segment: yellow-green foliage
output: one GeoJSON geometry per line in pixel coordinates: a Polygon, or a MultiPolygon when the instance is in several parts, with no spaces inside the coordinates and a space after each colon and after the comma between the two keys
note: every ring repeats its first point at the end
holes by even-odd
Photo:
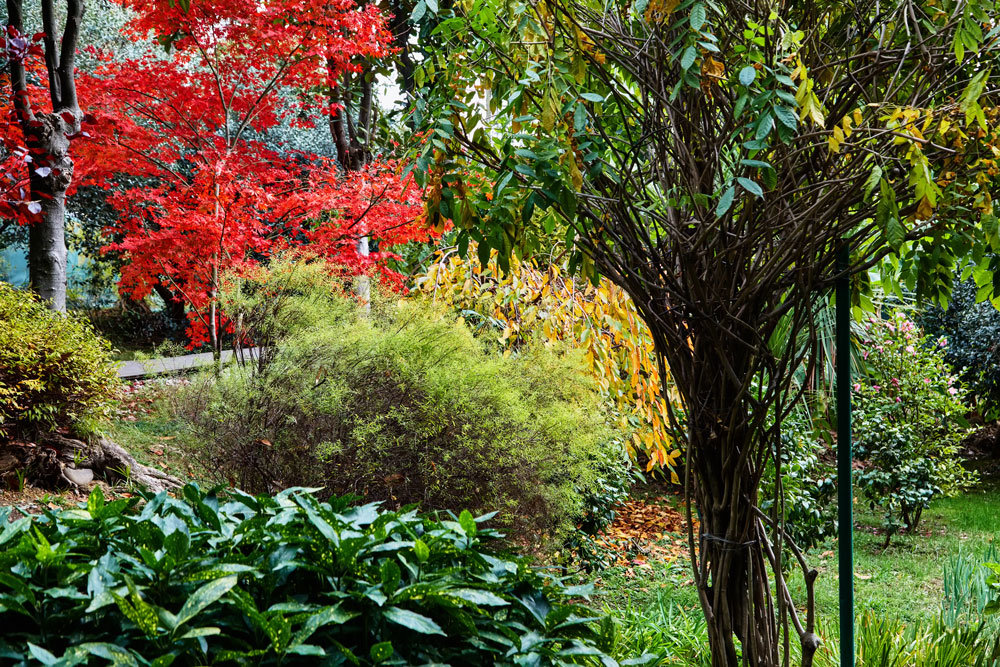
{"type": "MultiPolygon", "coordinates": [[[[603,418],[593,381],[578,355],[530,347],[516,357],[504,359],[485,350],[479,340],[457,318],[433,312],[420,302],[376,302],[370,317],[361,316],[346,297],[297,285],[295,300],[243,283],[245,313],[255,312],[255,305],[246,301],[246,293],[270,294],[271,302],[338,314],[322,321],[303,314],[269,312],[268,316],[312,324],[290,328],[277,340],[265,363],[230,368],[218,378],[207,377],[192,388],[186,412],[207,444],[223,478],[253,492],[294,485],[322,486],[331,494],[351,493],[397,506],[419,502],[424,509],[499,511],[503,524],[552,536],[565,532],[582,512],[582,496],[596,480],[598,468],[623,450],[603,418]]],[[[224,301],[241,302],[230,294],[224,301]]]]}
{"type": "Polygon", "coordinates": [[[84,418],[101,416],[105,414],[119,387],[109,343],[96,335],[87,321],[76,317],[51,312],[30,293],[16,290],[6,283],[0,283],[0,436],[7,437],[60,426],[69,426],[84,418]]]}

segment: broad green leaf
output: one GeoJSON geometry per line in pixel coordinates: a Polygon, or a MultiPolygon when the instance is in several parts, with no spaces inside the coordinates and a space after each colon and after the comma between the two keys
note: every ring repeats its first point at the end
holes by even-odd
{"type": "Polygon", "coordinates": [[[413,547],[415,556],[420,563],[426,562],[429,557],[430,553],[428,545],[420,539],[416,539],[413,547]]]}
{"type": "Polygon", "coordinates": [[[420,0],[415,6],[411,14],[410,19],[413,23],[419,23],[426,13],[428,8],[426,3],[424,0],[420,0]]]}
{"type": "Polygon", "coordinates": [[[763,192],[761,186],[752,180],[744,177],[738,177],[737,181],[745,190],[758,197],[763,197],[763,192]]]}
{"type": "Polygon", "coordinates": [[[693,30],[700,31],[706,21],[706,8],[704,4],[699,2],[692,7],[690,17],[690,25],[693,30]]]}
{"type": "Polygon", "coordinates": [[[391,642],[386,641],[375,644],[370,648],[370,656],[373,662],[377,664],[385,661],[392,657],[394,651],[391,642]]]}
{"type": "Polygon", "coordinates": [[[493,593],[488,591],[475,589],[456,589],[448,592],[448,595],[453,596],[477,605],[490,606],[505,606],[510,604],[507,601],[493,593]]]}
{"type": "Polygon", "coordinates": [[[798,124],[797,114],[791,109],[787,107],[778,105],[772,107],[775,116],[782,124],[790,129],[796,129],[798,124]]]}
{"type": "Polygon", "coordinates": [[[237,576],[231,575],[210,582],[204,585],[192,594],[190,598],[186,601],[177,615],[177,623],[178,627],[195,617],[199,612],[217,600],[236,585],[238,581],[237,576]]]}
{"type": "Polygon", "coordinates": [[[735,186],[731,186],[723,192],[720,198],[715,211],[715,215],[719,217],[723,216],[729,210],[733,203],[736,190],[735,186]]]}
{"type": "Polygon", "coordinates": [[[435,635],[446,635],[438,624],[429,617],[404,609],[397,607],[390,607],[382,613],[387,620],[419,633],[435,635]]]}
{"type": "Polygon", "coordinates": [[[739,80],[741,84],[748,87],[753,83],[756,78],[757,72],[753,66],[747,66],[739,71],[739,80]]]}

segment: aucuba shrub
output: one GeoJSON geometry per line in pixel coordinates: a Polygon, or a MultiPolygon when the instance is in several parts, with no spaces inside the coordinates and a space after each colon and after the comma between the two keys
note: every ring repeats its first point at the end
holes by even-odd
{"type": "Polygon", "coordinates": [[[32,432],[73,425],[81,420],[105,416],[120,387],[111,354],[110,344],[96,334],[85,319],[50,311],[29,292],[18,290],[5,283],[0,283],[0,437],[30,436],[32,432]]]}
{"type": "Polygon", "coordinates": [[[499,535],[465,511],[440,522],[411,510],[386,511],[374,504],[353,506],[347,498],[321,502],[305,489],[288,489],[274,496],[252,496],[237,492],[223,498],[190,484],[175,498],[163,493],[137,504],[135,499],[106,501],[98,489],[79,507],[10,522],[11,508],[0,508],[0,660],[5,664],[205,665],[209,664],[298,665],[544,665],[617,664],[598,649],[602,635],[589,610],[571,601],[588,593],[518,561],[491,556],[483,546],[499,535]]]}
{"type": "Polygon", "coordinates": [[[366,316],[349,297],[330,287],[330,278],[314,265],[287,263],[250,278],[230,282],[221,298],[231,316],[252,339],[268,341],[262,359],[209,375],[190,386],[180,400],[180,411],[192,425],[221,481],[251,492],[270,492],[288,486],[323,486],[327,495],[352,494],[395,507],[417,502],[424,510],[498,511],[498,524],[512,530],[514,541],[530,548],[541,548],[568,534],[585,511],[585,496],[596,488],[609,466],[628,466],[626,457],[606,454],[623,451],[622,437],[607,425],[590,377],[572,351],[563,354],[534,345],[507,359],[492,353],[453,315],[438,314],[421,301],[375,301],[366,316]]]}
{"type": "Polygon", "coordinates": [[[959,445],[967,431],[965,388],[945,359],[946,340],[927,337],[902,313],[896,312],[887,318],[872,318],[865,325],[865,338],[861,343],[865,369],[854,385],[854,411],[855,455],[862,467],[857,476],[857,483],[868,501],[883,514],[887,541],[903,527],[911,531],[917,528],[923,511],[935,496],[953,494],[973,482],[973,475],[964,469],[957,454],[959,445]]]}

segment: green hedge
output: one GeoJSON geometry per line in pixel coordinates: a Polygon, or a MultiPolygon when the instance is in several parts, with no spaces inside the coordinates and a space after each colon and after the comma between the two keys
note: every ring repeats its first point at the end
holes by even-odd
{"type": "Polygon", "coordinates": [[[587,591],[569,587],[519,561],[496,558],[483,551],[483,541],[496,535],[468,512],[441,522],[410,511],[382,511],[375,505],[350,506],[346,499],[321,504],[307,490],[289,489],[273,497],[240,494],[222,499],[191,484],[178,499],[161,493],[139,506],[134,499],[106,502],[98,488],[81,507],[10,522],[10,508],[0,509],[0,657],[9,664],[97,664],[95,657],[121,665],[283,664],[356,665],[386,664],[525,665],[616,664],[597,649],[598,634],[587,609],[569,601],[587,591]]]}
{"type": "Polygon", "coordinates": [[[117,393],[119,384],[109,344],[94,333],[92,327],[83,319],[50,311],[30,293],[17,290],[5,283],[0,283],[0,436],[30,436],[32,432],[70,425],[82,419],[104,416],[117,393]]]}

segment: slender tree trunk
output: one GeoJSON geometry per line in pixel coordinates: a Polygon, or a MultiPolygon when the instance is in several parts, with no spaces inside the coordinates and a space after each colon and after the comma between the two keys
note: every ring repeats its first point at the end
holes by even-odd
{"type": "MultiPolygon", "coordinates": [[[[67,156],[63,163],[63,178],[31,178],[32,200],[40,202],[42,209],[42,219],[29,225],[28,267],[31,287],[55,311],[66,311],[67,273],[67,248],[65,243],[66,191],[72,172],[72,163],[67,156]]],[[[49,151],[50,161],[54,161],[55,156],[49,151]]]]}
{"type": "MultiPolygon", "coordinates": [[[[28,95],[24,63],[11,57],[8,63],[14,107],[29,152],[33,159],[29,166],[31,200],[41,206],[41,219],[30,226],[28,262],[31,286],[54,310],[64,311],[66,307],[66,275],[67,253],[65,241],[66,193],[72,181],[73,171],[69,137],[79,134],[82,116],[78,106],[74,75],[75,50],[85,7],[83,0],[66,0],[67,16],[61,39],[58,43],[52,0],[42,0],[45,57],[52,113],[35,113],[28,95]]],[[[7,0],[7,24],[14,34],[23,34],[22,0],[7,0]]]]}

